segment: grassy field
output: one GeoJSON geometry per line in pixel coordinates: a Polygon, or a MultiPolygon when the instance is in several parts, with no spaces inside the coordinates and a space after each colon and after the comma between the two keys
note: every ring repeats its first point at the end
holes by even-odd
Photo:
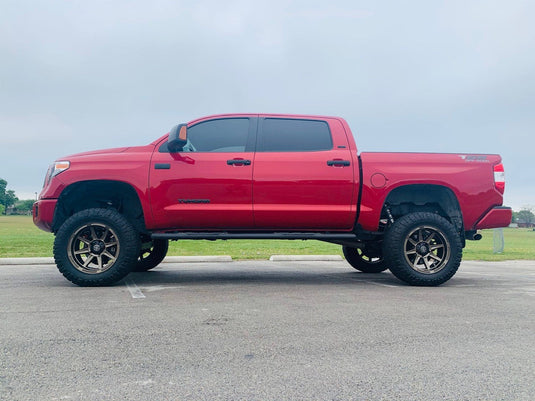
{"type": "MultiPolygon", "coordinates": [[[[169,255],[229,255],[236,259],[266,259],[275,254],[341,254],[341,246],[315,241],[236,240],[228,241],[174,241],[170,243],[169,255]]],[[[13,257],[40,257],[52,256],[53,235],[42,231],[34,226],[31,217],[25,216],[0,216],[0,258],[13,257]]],[[[535,260],[535,232],[530,229],[508,229],[504,229],[505,249],[502,254],[493,254],[493,230],[484,230],[482,241],[468,241],[464,253],[464,260],[477,260],[494,261],[520,259],[535,260]]]]}

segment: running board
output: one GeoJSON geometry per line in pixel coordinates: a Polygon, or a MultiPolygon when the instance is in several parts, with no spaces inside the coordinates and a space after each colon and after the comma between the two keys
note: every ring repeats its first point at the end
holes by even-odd
{"type": "Polygon", "coordinates": [[[335,242],[339,241],[346,242],[350,242],[357,241],[357,236],[352,233],[319,233],[297,232],[262,233],[240,233],[218,232],[177,232],[173,233],[154,233],[151,235],[152,239],[185,240],[209,240],[252,239],[262,239],[260,240],[271,239],[300,240],[317,240],[330,242],[331,241],[335,242]]]}

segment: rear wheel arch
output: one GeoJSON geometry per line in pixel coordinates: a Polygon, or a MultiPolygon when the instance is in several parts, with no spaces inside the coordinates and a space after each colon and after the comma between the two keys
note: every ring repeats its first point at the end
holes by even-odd
{"type": "MultiPolygon", "coordinates": [[[[435,213],[445,218],[452,223],[455,228],[459,233],[463,233],[463,223],[462,212],[457,197],[451,189],[445,186],[429,184],[414,184],[394,188],[388,195],[383,205],[387,206],[394,219],[401,217],[410,213],[421,212],[426,212],[435,213]]],[[[382,218],[389,218],[387,213],[383,207],[382,218]]]]}
{"type": "Polygon", "coordinates": [[[139,197],[134,187],[127,183],[119,181],[105,180],[91,180],[73,183],[65,188],[60,195],[56,209],[52,226],[53,231],[57,232],[63,223],[71,216],[83,210],[95,208],[102,208],[115,209],[129,221],[138,232],[145,232],[144,216],[143,211],[139,197]]]}

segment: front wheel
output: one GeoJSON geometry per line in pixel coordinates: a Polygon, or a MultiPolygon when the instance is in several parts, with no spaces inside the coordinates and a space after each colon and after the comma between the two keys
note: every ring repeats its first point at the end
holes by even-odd
{"type": "Polygon", "coordinates": [[[388,268],[386,265],[382,255],[380,246],[378,250],[373,250],[354,248],[343,246],[343,254],[348,263],[356,270],[366,273],[380,273],[388,268]]]}
{"type": "Polygon", "coordinates": [[[57,232],[54,244],[54,256],[58,269],[69,281],[80,286],[100,286],[113,284],[127,275],[131,270],[139,254],[139,236],[128,220],[114,209],[107,209],[93,208],[81,211],[69,217],[57,232]]]}
{"type": "Polygon", "coordinates": [[[460,236],[453,225],[446,219],[436,214],[425,212],[419,212],[406,215],[395,221],[385,234],[383,246],[383,252],[386,261],[392,273],[401,280],[411,285],[424,286],[437,286],[449,280],[457,272],[462,256],[462,248],[460,236]]]}

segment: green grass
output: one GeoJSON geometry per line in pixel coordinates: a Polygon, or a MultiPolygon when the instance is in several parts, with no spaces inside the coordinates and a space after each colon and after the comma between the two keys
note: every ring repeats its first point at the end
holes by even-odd
{"type": "Polygon", "coordinates": [[[53,234],[42,231],[34,225],[31,216],[0,216],[0,258],[13,257],[33,257],[52,256],[52,247],[54,238],[53,234]]]}
{"type": "MultiPolygon", "coordinates": [[[[229,255],[236,259],[266,259],[275,254],[341,254],[341,246],[315,241],[237,240],[227,241],[171,241],[168,254],[173,256],[184,255],[229,255]]],[[[42,257],[52,256],[53,235],[42,231],[33,225],[31,217],[27,216],[0,216],[0,258],[13,257],[42,257]]],[[[530,229],[504,229],[505,249],[502,254],[493,254],[493,230],[484,230],[482,241],[468,241],[464,253],[463,260],[476,260],[495,261],[520,259],[535,260],[535,232],[530,229]]]]}
{"type": "Polygon", "coordinates": [[[463,260],[470,260],[498,261],[505,260],[535,260],[535,232],[533,229],[503,228],[505,244],[504,252],[500,254],[493,254],[493,238],[494,230],[482,230],[483,239],[479,241],[467,241],[467,245],[463,253],[463,260]]]}

